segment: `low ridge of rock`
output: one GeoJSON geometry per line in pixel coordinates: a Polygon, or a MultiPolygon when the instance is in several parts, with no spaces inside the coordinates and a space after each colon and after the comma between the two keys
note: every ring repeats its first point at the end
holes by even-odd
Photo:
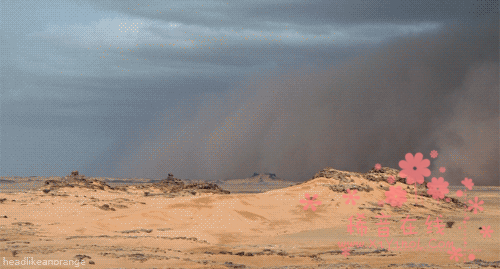
{"type": "MultiPolygon", "coordinates": [[[[431,198],[433,197],[427,192],[428,186],[428,182],[424,180],[423,184],[407,184],[406,179],[399,176],[400,170],[388,167],[382,167],[378,170],[374,167],[366,173],[347,172],[335,169],[331,167],[327,167],[317,173],[310,179],[298,184],[303,184],[317,178],[323,177],[325,178],[339,180],[339,184],[334,185],[326,184],[332,191],[347,193],[347,189],[355,189],[359,191],[369,192],[374,189],[365,183],[358,184],[354,184],[352,177],[358,177],[370,181],[377,182],[377,187],[386,191],[394,184],[389,184],[387,180],[390,176],[394,177],[395,181],[406,185],[408,186],[402,188],[407,192],[413,194],[416,192],[414,186],[418,187],[415,195],[431,198]]],[[[458,206],[464,206],[466,205],[455,198],[445,196],[445,198],[449,198],[451,202],[458,206]]]]}
{"type": "Polygon", "coordinates": [[[97,179],[89,179],[84,176],[86,175],[79,175],[78,171],[72,171],[71,174],[58,180],[45,180],[45,188],[49,187],[49,190],[58,189],[56,188],[72,187],[70,188],[78,187],[91,189],[110,190],[114,190],[114,188],[110,186],[105,182],[97,179]]]}

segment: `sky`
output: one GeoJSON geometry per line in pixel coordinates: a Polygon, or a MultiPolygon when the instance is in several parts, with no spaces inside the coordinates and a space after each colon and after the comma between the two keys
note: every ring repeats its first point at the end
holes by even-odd
{"type": "Polygon", "coordinates": [[[64,176],[75,170],[89,177],[140,178],[162,179],[172,172],[176,178],[199,180],[247,178],[255,173],[272,173],[289,181],[305,181],[325,167],[364,173],[378,164],[397,169],[407,153],[422,153],[430,162],[431,177],[442,177],[452,185],[459,185],[465,177],[472,178],[476,186],[499,185],[499,112],[498,1],[387,0],[311,1],[307,0],[183,1],[2,0],[0,6],[1,17],[0,176],[64,176]],[[438,158],[430,157],[431,150],[438,151],[438,158]]]}

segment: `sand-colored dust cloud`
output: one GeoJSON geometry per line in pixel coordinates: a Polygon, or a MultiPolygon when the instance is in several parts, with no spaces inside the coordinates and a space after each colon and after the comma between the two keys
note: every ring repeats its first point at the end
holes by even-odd
{"type": "Polygon", "coordinates": [[[438,166],[429,167],[434,173],[441,166],[447,167],[450,185],[458,186],[463,174],[477,179],[476,184],[484,186],[498,185],[499,144],[498,139],[498,48],[497,21],[489,21],[477,28],[471,28],[466,25],[456,25],[417,35],[399,37],[383,42],[379,46],[363,48],[356,53],[356,48],[338,48],[339,54],[346,55],[343,60],[327,65],[309,65],[277,68],[258,75],[251,74],[229,93],[201,94],[199,100],[191,105],[182,104],[167,109],[150,122],[146,130],[133,130],[145,134],[127,142],[124,152],[113,149],[87,164],[82,170],[89,174],[95,174],[102,169],[117,177],[165,177],[169,171],[184,178],[210,180],[242,178],[254,172],[270,171],[289,181],[300,181],[322,168],[332,164],[339,169],[353,171],[365,171],[375,163],[394,168],[406,152],[437,150],[441,153],[438,166]],[[189,114],[191,119],[178,123],[179,128],[171,128],[179,115],[189,114]],[[102,166],[112,163],[117,165],[102,166]]]}

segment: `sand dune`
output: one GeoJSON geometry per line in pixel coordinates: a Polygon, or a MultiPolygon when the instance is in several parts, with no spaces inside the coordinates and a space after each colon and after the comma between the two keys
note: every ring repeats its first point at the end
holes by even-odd
{"type": "MultiPolygon", "coordinates": [[[[229,194],[221,190],[192,186],[175,187],[180,182],[172,180],[154,185],[113,187],[100,180],[74,176],[57,181],[49,181],[40,189],[17,193],[0,193],[2,213],[0,219],[0,255],[12,260],[31,257],[35,260],[83,258],[87,266],[91,259],[95,268],[110,268],[118,266],[129,268],[169,267],[174,268],[257,268],[289,266],[293,265],[297,268],[317,268],[344,264],[346,268],[359,266],[377,268],[394,264],[398,266],[411,262],[431,264],[441,268],[461,268],[465,261],[450,260],[447,252],[415,250],[401,251],[387,245],[369,246],[371,242],[389,239],[378,237],[377,224],[382,212],[390,216],[391,238],[395,241],[418,241],[425,246],[434,237],[437,246],[440,241],[453,241],[456,246],[463,242],[458,226],[464,218],[463,199],[449,195],[450,202],[433,200],[421,187],[416,198],[413,188],[400,179],[393,186],[386,182],[387,176],[396,171],[386,168],[385,173],[370,172],[366,174],[353,173],[327,168],[310,180],[300,184],[255,194],[229,194]],[[386,199],[386,191],[394,186],[406,191],[406,202],[400,207],[394,207],[386,203],[382,206],[378,202],[386,199]],[[445,234],[427,234],[425,224],[429,215],[433,222],[438,215],[443,222],[455,222],[445,230],[445,234]],[[364,235],[347,232],[350,216],[354,225],[360,215],[368,228],[364,235]],[[415,220],[412,224],[418,231],[418,235],[405,235],[399,222],[407,216],[415,220]],[[366,242],[364,247],[349,247],[351,255],[344,257],[339,242],[366,242]],[[307,193],[310,197],[317,194],[315,210],[304,208],[307,193]],[[348,189],[357,191],[353,202],[344,197],[348,189]]],[[[497,261],[499,248],[498,223],[499,213],[490,197],[498,197],[498,192],[479,196],[485,201],[484,210],[475,214],[467,213],[473,226],[468,228],[468,247],[482,250],[474,255],[485,261],[497,261]],[[477,229],[489,225],[495,230],[490,238],[483,238],[477,229]]]]}

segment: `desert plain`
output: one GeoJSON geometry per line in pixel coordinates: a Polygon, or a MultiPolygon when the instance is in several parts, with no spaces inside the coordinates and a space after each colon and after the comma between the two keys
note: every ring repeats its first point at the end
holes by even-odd
{"type": "Polygon", "coordinates": [[[3,178],[0,182],[0,268],[272,268],[500,268],[499,203],[499,187],[473,187],[471,191],[463,186],[449,187],[450,191],[443,199],[437,200],[428,195],[425,186],[418,187],[415,195],[415,185],[408,185],[404,179],[398,177],[398,170],[384,167],[364,173],[358,173],[326,168],[308,180],[300,183],[282,181],[272,182],[239,182],[199,183],[185,182],[170,175],[167,179],[141,184],[114,183],[102,178],[88,178],[77,173],[62,177],[3,178]],[[404,203],[400,206],[393,206],[387,200],[386,192],[398,186],[405,192],[404,203]],[[476,196],[482,202],[476,209],[468,210],[476,196]],[[386,180],[391,174],[397,180],[391,184],[386,180]],[[253,189],[248,193],[235,192],[246,188],[253,189]],[[455,192],[459,189],[465,193],[459,197],[455,192]]]}

